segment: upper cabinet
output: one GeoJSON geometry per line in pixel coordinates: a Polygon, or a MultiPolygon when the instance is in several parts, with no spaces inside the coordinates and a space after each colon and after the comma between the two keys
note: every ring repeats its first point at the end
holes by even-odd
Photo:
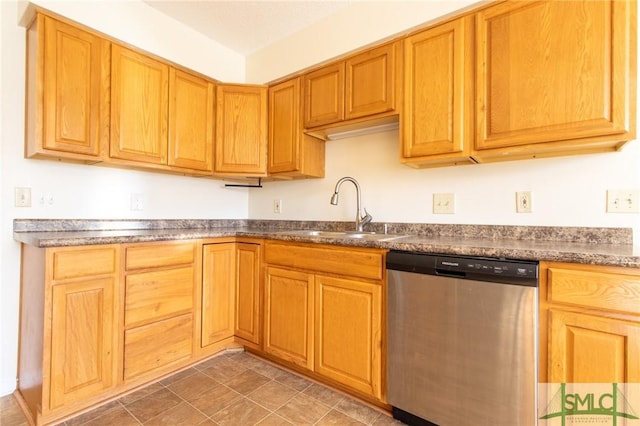
{"type": "Polygon", "coordinates": [[[473,146],[473,65],[473,17],[467,16],[413,35],[405,39],[404,52],[405,57],[404,74],[404,112],[401,131],[402,149],[402,161],[411,166],[469,163],[473,146]]]}
{"type": "Polygon", "coordinates": [[[624,1],[586,1],[550,1],[515,1],[497,5],[480,11],[477,15],[477,129],[475,157],[480,161],[550,154],[568,154],[585,150],[602,151],[619,149],[623,142],[635,138],[636,2],[624,1]]]}
{"type": "MultiPolygon", "coordinates": [[[[304,95],[304,128],[310,129],[340,126],[354,122],[361,123],[374,118],[386,117],[398,113],[396,107],[397,89],[401,76],[398,70],[401,63],[399,59],[400,42],[395,42],[371,49],[338,62],[327,65],[303,75],[304,95]]],[[[324,133],[313,130],[310,134],[326,137],[324,133]]]]}
{"type": "Polygon", "coordinates": [[[98,161],[105,156],[108,145],[108,104],[110,43],[92,34],[43,15],[39,14],[27,33],[28,52],[27,59],[27,106],[26,153],[28,157],[49,156],[60,156],[75,160],[98,161]]]}
{"type": "Polygon", "coordinates": [[[268,90],[269,102],[268,106],[269,122],[268,170],[270,176],[287,178],[310,177],[324,177],[325,155],[324,141],[304,134],[301,118],[302,113],[301,92],[301,76],[272,86],[268,90]]]}
{"type": "Polygon", "coordinates": [[[267,90],[266,86],[251,85],[225,84],[217,86],[216,106],[215,167],[215,173],[222,175],[254,176],[259,177],[267,175],[267,90]]]}
{"type": "Polygon", "coordinates": [[[168,65],[120,46],[114,44],[112,49],[111,132],[110,157],[154,164],[167,164],[168,118],[168,92],[169,70],[168,65]]]}

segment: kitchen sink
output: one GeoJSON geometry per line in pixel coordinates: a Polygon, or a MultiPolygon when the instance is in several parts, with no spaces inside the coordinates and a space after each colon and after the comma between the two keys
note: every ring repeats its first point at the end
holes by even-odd
{"type": "Polygon", "coordinates": [[[283,231],[279,233],[286,234],[297,235],[314,237],[337,238],[346,238],[367,240],[380,241],[389,241],[410,236],[411,235],[399,234],[382,234],[374,232],[344,231],[307,230],[293,230],[289,231],[283,231]]]}

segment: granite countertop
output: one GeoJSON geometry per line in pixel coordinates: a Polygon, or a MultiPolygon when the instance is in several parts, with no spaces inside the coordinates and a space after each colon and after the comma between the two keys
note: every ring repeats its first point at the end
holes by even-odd
{"type": "MultiPolygon", "coordinates": [[[[640,248],[632,245],[631,229],[623,228],[520,227],[514,226],[407,224],[387,224],[388,232],[402,237],[389,240],[357,239],[339,235],[321,236],[303,235],[294,231],[302,229],[351,230],[353,225],[349,222],[311,222],[289,221],[233,220],[152,220],[148,221],[76,220],[20,220],[14,220],[14,239],[19,242],[43,248],[51,247],[214,238],[235,236],[286,241],[307,242],[359,247],[368,247],[429,253],[464,255],[529,260],[545,260],[640,268],[640,248]]],[[[374,224],[370,230],[383,233],[383,224],[374,224]]]]}

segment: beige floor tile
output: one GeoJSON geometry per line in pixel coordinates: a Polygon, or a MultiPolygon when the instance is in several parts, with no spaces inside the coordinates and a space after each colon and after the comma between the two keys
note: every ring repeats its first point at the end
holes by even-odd
{"type": "Polygon", "coordinates": [[[155,417],[173,407],[178,405],[183,401],[179,397],[169,390],[165,388],[152,394],[126,405],[127,410],[131,412],[137,419],[143,423],[155,417]]]}
{"type": "Polygon", "coordinates": [[[239,364],[248,369],[250,369],[254,367],[264,363],[264,362],[253,356],[245,352],[237,352],[228,355],[229,359],[239,364]]]}
{"type": "Polygon", "coordinates": [[[257,426],[292,426],[294,425],[276,414],[271,413],[268,417],[267,417],[257,424],[257,426]]]}
{"type": "Polygon", "coordinates": [[[84,424],[96,418],[106,415],[112,411],[120,409],[123,406],[117,401],[113,401],[106,404],[100,406],[92,410],[74,417],[68,420],[64,424],[67,426],[76,426],[84,424]]]}
{"type": "Polygon", "coordinates": [[[134,418],[124,407],[120,406],[119,407],[107,413],[88,422],[83,424],[83,426],[137,426],[142,424],[134,418]]]}
{"type": "Polygon", "coordinates": [[[374,426],[395,426],[402,425],[405,424],[393,418],[392,416],[381,413],[380,413],[379,417],[371,424],[374,426]]]}
{"type": "Polygon", "coordinates": [[[366,424],[370,424],[380,416],[380,412],[370,407],[350,398],[345,398],[338,402],[334,408],[347,415],[366,424]]]}
{"type": "Polygon", "coordinates": [[[202,413],[190,405],[186,402],[182,402],[182,403],[172,408],[149,420],[144,423],[145,426],[190,426],[197,425],[207,420],[207,416],[202,413]]]}
{"type": "Polygon", "coordinates": [[[242,395],[222,384],[218,384],[192,400],[190,402],[193,406],[208,416],[211,416],[242,398],[242,395]]]}
{"type": "Polygon", "coordinates": [[[283,406],[275,412],[277,414],[294,424],[298,426],[307,425],[312,425],[326,415],[330,410],[331,408],[310,397],[303,394],[298,394],[283,406]]]}
{"type": "Polygon", "coordinates": [[[180,397],[185,400],[190,401],[206,391],[219,382],[200,372],[195,373],[179,381],[177,381],[167,386],[167,388],[180,397]]]}
{"type": "Polygon", "coordinates": [[[291,388],[275,381],[270,381],[249,394],[246,396],[260,405],[272,411],[276,410],[296,395],[299,393],[291,388]]]}
{"type": "Polygon", "coordinates": [[[365,424],[344,414],[336,410],[332,410],[316,423],[316,426],[329,426],[333,425],[344,426],[357,426],[365,424]]]}
{"type": "Polygon", "coordinates": [[[243,395],[247,395],[266,383],[270,381],[270,379],[266,377],[259,374],[252,370],[246,370],[246,371],[231,379],[224,383],[227,386],[233,389],[237,392],[243,395]]]}
{"type": "Polygon", "coordinates": [[[327,387],[314,383],[312,383],[303,393],[316,399],[328,406],[332,407],[342,400],[345,396],[339,393],[334,391],[327,387]]]}
{"type": "Polygon", "coordinates": [[[201,372],[220,382],[225,382],[248,370],[243,365],[226,356],[221,356],[206,362],[200,369],[201,372]]]}
{"type": "Polygon", "coordinates": [[[304,391],[305,389],[309,387],[312,382],[306,379],[288,372],[284,371],[280,375],[275,378],[275,380],[292,388],[300,392],[304,391]]]}
{"type": "Polygon", "coordinates": [[[210,418],[221,426],[246,426],[255,425],[270,414],[269,411],[249,400],[245,398],[242,398],[231,405],[221,410],[210,418]]]}
{"type": "Polygon", "coordinates": [[[283,374],[284,370],[283,370],[265,362],[255,365],[252,370],[257,372],[262,375],[271,379],[274,379],[279,376],[283,374]]]}
{"type": "Polygon", "coordinates": [[[135,401],[158,391],[165,387],[159,383],[154,383],[139,390],[124,396],[118,399],[121,404],[126,405],[131,403],[135,401]]]}
{"type": "Polygon", "coordinates": [[[198,370],[192,367],[192,368],[187,369],[167,377],[159,382],[161,385],[168,386],[175,382],[182,380],[196,373],[198,370]]]}

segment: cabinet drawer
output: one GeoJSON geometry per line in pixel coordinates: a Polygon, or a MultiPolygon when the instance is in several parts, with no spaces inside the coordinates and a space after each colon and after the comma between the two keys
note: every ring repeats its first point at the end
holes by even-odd
{"type": "Polygon", "coordinates": [[[599,271],[595,268],[576,270],[550,267],[548,271],[548,295],[549,301],[602,309],[633,314],[640,314],[640,275],[618,274],[610,272],[599,271]]]}
{"type": "Polygon", "coordinates": [[[371,249],[356,249],[334,246],[323,246],[315,247],[274,242],[267,242],[265,246],[265,262],[269,264],[330,273],[379,280],[383,279],[383,269],[384,263],[383,250],[371,249]]]}
{"type": "Polygon", "coordinates": [[[103,246],[99,247],[76,247],[69,249],[56,249],[52,251],[52,272],[54,280],[59,280],[87,276],[93,276],[105,274],[112,274],[116,272],[117,262],[117,247],[111,246],[103,246]]]}
{"type": "Polygon", "coordinates": [[[194,273],[192,266],[182,268],[127,275],[125,289],[125,327],[129,327],[140,323],[147,322],[193,309],[194,273]]]}
{"type": "Polygon", "coordinates": [[[131,246],[126,248],[126,271],[139,269],[179,265],[193,263],[195,258],[195,245],[192,243],[179,243],[177,244],[160,244],[137,246],[131,246]]]}
{"type": "Polygon", "coordinates": [[[125,331],[124,358],[124,379],[128,380],[150,371],[190,357],[192,353],[193,327],[193,319],[192,314],[187,314],[168,319],[144,326],[125,331]]]}

